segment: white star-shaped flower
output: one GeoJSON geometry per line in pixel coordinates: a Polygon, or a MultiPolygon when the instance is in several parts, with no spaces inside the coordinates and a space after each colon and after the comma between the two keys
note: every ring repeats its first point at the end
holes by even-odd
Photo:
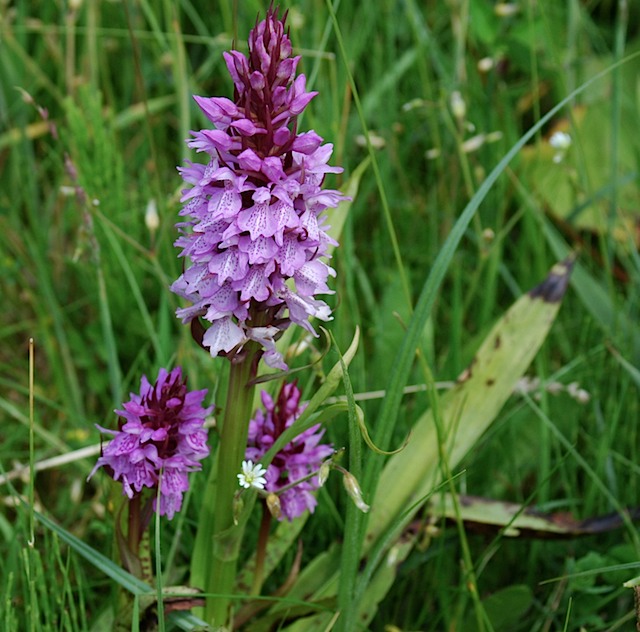
{"type": "Polygon", "coordinates": [[[257,489],[265,489],[266,484],[267,482],[264,476],[267,470],[259,463],[254,464],[251,460],[247,461],[245,459],[242,463],[242,472],[237,475],[241,487],[248,488],[253,487],[257,489]]]}

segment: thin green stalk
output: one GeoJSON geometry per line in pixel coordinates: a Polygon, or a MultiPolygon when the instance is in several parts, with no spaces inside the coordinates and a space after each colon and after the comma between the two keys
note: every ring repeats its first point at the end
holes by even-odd
{"type": "MultiPolygon", "coordinates": [[[[155,514],[154,537],[155,558],[156,566],[156,589],[157,605],[158,627],[159,632],[164,632],[166,628],[165,626],[164,611],[163,586],[162,566],[161,543],[161,522],[158,510],[155,514]]],[[[157,507],[160,508],[161,496],[161,482],[159,480],[156,498],[157,507]]]]}
{"type": "Polygon", "coordinates": [[[377,185],[384,216],[395,261],[403,290],[404,297],[409,308],[412,308],[411,290],[401,253],[382,177],[375,152],[372,146],[364,112],[355,81],[349,67],[348,58],[342,34],[334,8],[329,0],[325,1],[333,22],[336,39],[338,43],[345,67],[359,119],[362,126],[377,185]]]}
{"type": "Polygon", "coordinates": [[[251,592],[252,595],[259,595],[261,591],[264,575],[264,566],[266,555],[266,549],[269,537],[272,516],[265,502],[262,503],[262,518],[259,531],[259,535],[256,550],[256,560],[254,576],[251,592]]]}
{"type": "MultiPolygon", "coordinates": [[[[619,142],[621,115],[621,70],[618,68],[612,72],[611,115],[611,152],[610,177],[612,186],[610,190],[609,213],[607,220],[607,236],[605,249],[603,256],[607,270],[607,277],[610,287],[610,295],[614,295],[612,267],[615,248],[614,228],[618,217],[618,182],[620,162],[619,142]]],[[[628,7],[627,0],[618,0],[618,9],[616,19],[614,54],[615,61],[619,61],[624,55],[626,33],[628,22],[628,7]]]]}
{"type": "MultiPolygon", "coordinates": [[[[173,35],[171,40],[172,50],[172,69],[174,81],[176,88],[179,128],[179,137],[183,139],[188,138],[191,126],[190,111],[190,105],[191,101],[188,80],[190,73],[188,69],[183,37],[177,8],[173,2],[165,0],[164,6],[167,31],[173,35]]],[[[190,150],[185,143],[182,143],[181,163],[185,161],[190,157],[190,150]]]]}
{"type": "Polygon", "coordinates": [[[93,91],[98,91],[99,82],[98,30],[99,11],[97,2],[91,2],[87,4],[86,12],[87,10],[86,44],[88,67],[89,82],[93,91]]]}
{"type": "MultiPolygon", "coordinates": [[[[540,84],[538,68],[537,54],[537,50],[535,46],[531,46],[529,52],[529,59],[531,75],[531,81],[533,88],[533,100],[532,107],[535,121],[539,120],[541,115],[540,96],[540,84]]],[[[533,0],[529,0],[527,4],[527,18],[529,30],[532,34],[533,41],[535,30],[535,17],[536,4],[533,0]]],[[[539,145],[541,138],[541,131],[536,132],[536,144],[539,145]]]]}
{"type": "Polygon", "coordinates": [[[460,85],[464,85],[467,80],[466,66],[465,61],[466,43],[469,21],[469,5],[468,0],[459,0],[458,7],[453,6],[452,17],[452,30],[454,34],[455,46],[454,58],[455,76],[455,81],[460,85]]]}
{"type": "Polygon", "coordinates": [[[76,91],[75,88],[76,84],[75,79],[76,35],[75,26],[76,28],[77,13],[75,9],[69,8],[65,16],[66,37],[65,38],[65,69],[66,89],[67,95],[74,95],[76,91]]]}
{"type": "MultiPolygon", "coordinates": [[[[453,501],[459,540],[462,553],[462,565],[464,576],[464,584],[473,601],[477,627],[480,632],[484,632],[486,618],[480,597],[477,584],[477,578],[463,521],[455,483],[449,461],[449,451],[447,445],[448,440],[440,411],[440,405],[437,393],[435,388],[429,388],[428,393],[429,402],[434,414],[433,415],[437,437],[439,462],[442,474],[442,480],[446,482],[453,501]]],[[[434,384],[434,379],[430,368],[421,353],[419,357],[421,368],[427,384],[434,384]]]]}
{"type": "MultiPolygon", "coordinates": [[[[205,609],[206,619],[218,625],[225,624],[228,618],[229,596],[234,586],[239,548],[243,531],[242,526],[234,524],[234,497],[238,487],[237,477],[246,448],[249,422],[252,412],[255,387],[253,381],[257,374],[257,367],[259,358],[258,345],[252,344],[245,347],[245,356],[242,360],[231,365],[223,425],[221,431],[216,468],[212,473],[217,478],[213,521],[213,530],[207,553],[209,559],[207,580],[205,590],[208,594],[205,609]]],[[[201,524],[200,529],[211,529],[209,524],[201,524]]]]}
{"type": "MultiPolygon", "coordinates": [[[[355,598],[356,592],[356,582],[358,574],[362,541],[364,533],[364,521],[362,511],[350,501],[347,505],[346,519],[344,531],[344,547],[345,553],[341,558],[340,575],[338,595],[338,609],[341,614],[337,622],[337,630],[346,632],[355,629],[358,611],[358,602],[355,598]]],[[[361,478],[362,462],[362,438],[355,412],[355,402],[351,383],[343,357],[340,354],[340,361],[343,374],[343,383],[348,402],[349,444],[349,472],[358,482],[361,478]]]]}
{"type": "Polygon", "coordinates": [[[29,544],[33,547],[35,543],[35,517],[34,513],[35,501],[35,434],[34,401],[34,341],[31,337],[29,340],[29,465],[30,469],[29,486],[29,544]]]}
{"type": "Polygon", "coordinates": [[[36,630],[37,613],[36,578],[35,557],[36,553],[35,546],[35,459],[34,408],[34,341],[32,337],[29,340],[29,461],[30,465],[29,488],[29,533],[28,548],[26,552],[26,569],[28,574],[28,578],[30,602],[30,621],[32,629],[36,630]]]}
{"type": "Polygon", "coordinates": [[[122,401],[122,371],[119,360],[117,346],[107,288],[103,268],[100,247],[94,231],[94,225],[92,217],[87,212],[86,217],[86,223],[90,232],[93,249],[92,253],[97,276],[98,298],[101,326],[108,359],[108,370],[112,399],[115,404],[122,401]]]}

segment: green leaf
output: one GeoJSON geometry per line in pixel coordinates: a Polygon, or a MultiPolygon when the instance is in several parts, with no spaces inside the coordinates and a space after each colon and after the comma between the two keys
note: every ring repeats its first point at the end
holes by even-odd
{"type": "MultiPolygon", "coordinates": [[[[493,421],[512,392],[515,385],[526,370],[546,337],[556,315],[568,283],[572,261],[555,265],[544,282],[519,299],[492,329],[467,369],[459,379],[453,389],[442,396],[440,409],[450,468],[454,468],[473,446],[493,421]]],[[[410,442],[404,450],[390,459],[383,470],[372,506],[371,517],[365,542],[374,542],[387,528],[395,517],[407,507],[428,494],[441,480],[438,451],[438,440],[433,412],[430,410],[423,414],[414,427],[410,442]]]]}
{"type": "MultiPolygon", "coordinates": [[[[550,538],[572,538],[606,532],[621,528],[625,524],[621,515],[616,512],[586,518],[578,521],[565,511],[557,512],[542,512],[535,507],[477,496],[461,495],[454,498],[451,494],[445,493],[434,497],[429,502],[429,512],[435,517],[445,517],[451,521],[463,520],[465,528],[476,530],[485,534],[501,532],[505,537],[550,538]]],[[[632,518],[637,519],[638,515],[632,514],[632,518]]]]}
{"type": "MultiPolygon", "coordinates": [[[[358,192],[361,179],[370,164],[370,159],[366,158],[358,165],[351,175],[349,179],[342,188],[342,192],[350,199],[339,202],[338,207],[326,209],[324,213],[327,218],[326,224],[330,227],[326,233],[334,240],[339,241],[345,223],[349,212],[358,192]]],[[[327,247],[327,254],[331,254],[335,247],[330,245],[327,247]]]]}

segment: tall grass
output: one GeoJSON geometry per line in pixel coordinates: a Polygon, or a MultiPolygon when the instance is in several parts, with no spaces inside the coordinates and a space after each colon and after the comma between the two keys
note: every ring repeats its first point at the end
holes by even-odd
{"type": "MultiPolygon", "coordinates": [[[[601,71],[638,50],[638,8],[623,2],[524,2],[513,15],[499,15],[502,5],[464,0],[449,3],[388,0],[376,2],[302,0],[288,2],[290,34],[313,88],[319,92],[303,122],[335,145],[335,161],[346,168],[340,186],[372,152],[332,262],[338,271],[331,331],[340,349],[347,349],[357,326],[363,334],[359,350],[348,370],[354,395],[425,382],[425,365],[439,382],[457,379],[498,317],[571,249],[579,252],[571,288],[546,342],[529,371],[542,382],[578,383],[589,395],[588,402],[544,387],[526,397],[512,397],[491,427],[453,473],[457,492],[523,503],[583,519],[638,506],[639,259],[637,234],[639,134],[636,60],[622,64],[584,90],[535,134],[488,190],[462,235],[424,326],[406,352],[409,359],[418,345],[423,363],[404,362],[407,373],[390,382],[390,364],[403,342],[423,285],[460,214],[513,145],[558,102],[601,71]],[[562,127],[574,140],[561,162],[554,162],[549,136],[562,127]],[[464,113],[451,107],[455,92],[465,104],[464,113]]],[[[99,442],[94,423],[113,425],[113,411],[144,374],[155,374],[159,366],[181,363],[192,387],[223,391],[227,372],[195,347],[173,314],[178,302],[167,288],[181,270],[173,248],[180,184],[174,165],[194,157],[182,140],[205,122],[189,95],[229,95],[232,89],[222,61],[222,50],[241,43],[268,2],[102,1],[20,3],[4,7],[0,25],[0,281],[4,307],[0,321],[0,475],[29,463],[29,337],[35,340],[35,461],[99,442]],[[151,230],[144,219],[151,203],[156,205],[161,223],[151,230]]],[[[624,629],[631,626],[632,593],[621,585],[635,573],[618,566],[640,560],[634,527],[560,541],[523,539],[417,523],[424,540],[405,559],[370,625],[371,629],[478,630],[624,629]],[[486,620],[473,607],[459,559],[471,560],[486,620]],[[520,614],[517,622],[500,620],[495,596],[520,614]]],[[[29,492],[24,477],[8,485],[0,518],[2,605],[5,629],[81,630],[110,625],[104,595],[116,590],[105,575],[48,527],[38,527],[31,547],[28,515],[19,500],[29,492]]],[[[84,482],[93,462],[86,458],[35,475],[35,508],[107,558],[113,553],[113,502],[98,484],[84,482]]],[[[302,532],[305,563],[348,534],[364,534],[336,479],[330,478],[302,532]]],[[[358,402],[372,435],[385,448],[400,446],[431,398],[420,392],[393,401],[375,398],[358,402]]],[[[163,582],[167,587],[185,581],[205,476],[196,477],[184,513],[161,532],[163,582]]],[[[363,482],[369,501],[385,457],[362,448],[363,482]]],[[[332,442],[358,454],[346,419],[327,427],[332,442]]],[[[296,554],[292,548],[266,587],[267,593],[283,582],[296,554]]],[[[319,379],[337,358],[331,354],[315,369],[319,379]]],[[[342,568],[357,577],[359,567],[342,568]]]]}

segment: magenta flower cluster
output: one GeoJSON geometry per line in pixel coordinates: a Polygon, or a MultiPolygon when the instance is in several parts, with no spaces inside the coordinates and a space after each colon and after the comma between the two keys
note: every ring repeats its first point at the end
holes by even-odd
{"type": "MultiPolygon", "coordinates": [[[[331,445],[319,443],[324,433],[319,424],[308,429],[296,437],[276,454],[266,472],[266,491],[276,493],[281,489],[319,470],[322,462],[334,452],[331,445]]],[[[248,443],[245,458],[256,463],[269,450],[275,441],[287,428],[291,426],[304,410],[304,405],[300,405],[301,394],[295,383],[284,383],[275,402],[265,390],[261,394],[264,411],[259,409],[249,424],[248,443]]],[[[281,516],[291,521],[306,510],[313,512],[317,502],[312,492],[318,488],[318,480],[316,476],[299,483],[279,494],[281,516]]]]}
{"type": "MultiPolygon", "coordinates": [[[[179,366],[169,373],[161,368],[155,385],[151,385],[144,375],[141,381],[140,394],[131,393],[129,402],[123,404],[123,410],[114,411],[120,416],[118,430],[110,430],[97,425],[101,432],[112,435],[113,439],[104,448],[89,478],[102,466],[113,479],[122,482],[124,492],[130,499],[147,488],[156,491],[160,482],[160,504],[159,513],[171,519],[181,507],[183,494],[189,487],[188,472],[202,469],[200,461],[208,455],[207,431],[204,427],[205,417],[212,412],[213,407],[203,408],[202,403],[208,390],[188,391],[179,366]]],[[[158,511],[154,496],[153,509],[158,511]]]]}
{"type": "Polygon", "coordinates": [[[295,75],[299,57],[293,56],[290,40],[276,10],[269,10],[267,17],[250,32],[248,57],[236,50],[223,54],[234,85],[234,100],[222,97],[193,97],[214,128],[193,132],[189,146],[208,155],[207,164],[189,163],[178,171],[190,187],[183,192],[181,214],[190,219],[178,225],[182,233],[175,244],[191,262],[170,289],[193,304],[176,312],[185,323],[199,317],[210,322],[202,341],[212,355],[237,353],[249,339],[262,344],[265,362],[272,367],[287,368],[275,346],[276,337],[293,321],[315,335],[308,318],[330,319],[330,308],[315,295],[331,293],[326,280],[336,272],[325,263],[328,245],[338,245],[327,233],[323,211],[346,198],[338,191],[321,188],[326,173],[339,173],[343,169],[327,165],[334,148],[313,131],[297,133],[297,118],[317,93],[307,91],[305,75],[295,75]]]}

